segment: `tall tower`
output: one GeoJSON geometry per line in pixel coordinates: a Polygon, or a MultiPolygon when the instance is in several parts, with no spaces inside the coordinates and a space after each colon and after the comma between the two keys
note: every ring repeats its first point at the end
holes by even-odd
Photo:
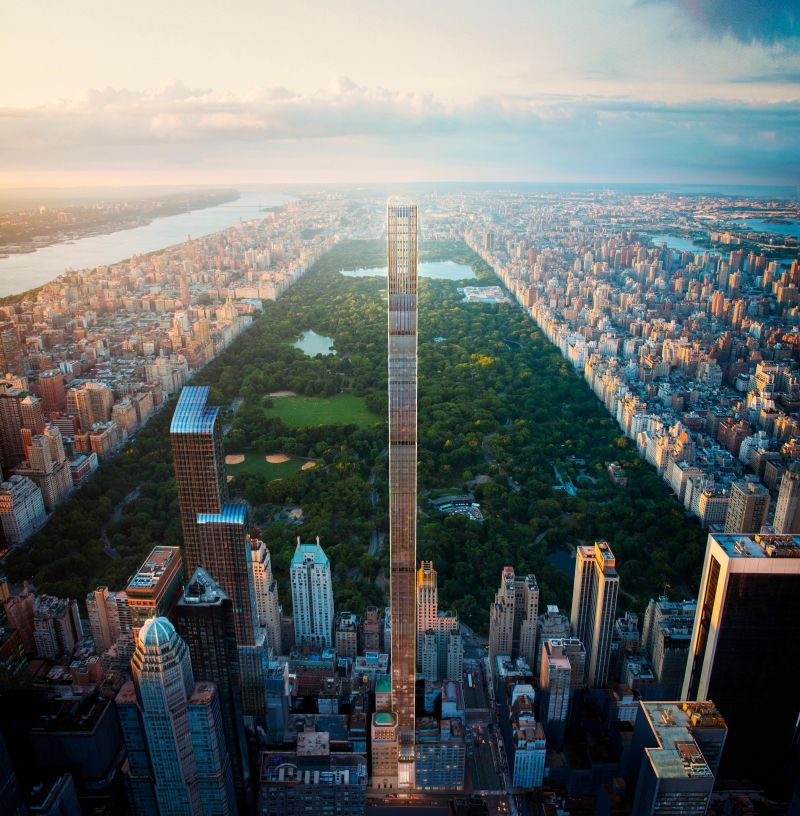
{"type": "Polygon", "coordinates": [[[514,615],[515,605],[515,576],[513,567],[507,565],[502,571],[500,588],[496,594],[494,602],[490,609],[490,624],[489,653],[493,671],[495,658],[501,655],[511,657],[513,649],[514,615]]]}
{"type": "Polygon", "coordinates": [[[782,475],[773,526],[776,533],[785,534],[800,532],[800,471],[789,469],[782,475]]]}
{"type": "Polygon", "coordinates": [[[302,544],[298,538],[296,549],[292,559],[290,568],[295,640],[298,645],[306,644],[327,649],[333,645],[334,608],[330,563],[317,538],[316,544],[302,544]]]}
{"type": "Polygon", "coordinates": [[[587,682],[590,687],[602,687],[606,683],[619,585],[615,558],[607,542],[598,540],[593,547],[579,546],[577,550],[571,622],[574,631],[586,648],[587,682]]]}
{"type": "Polygon", "coordinates": [[[417,439],[417,283],[418,231],[417,206],[413,204],[389,204],[387,212],[388,259],[388,375],[389,419],[391,669],[393,707],[396,715],[399,734],[398,784],[402,787],[414,786],[415,689],[417,629],[416,594],[417,439]]]}
{"type": "Polygon", "coordinates": [[[797,620],[800,609],[800,538],[790,535],[709,534],[681,698],[687,701],[713,700],[730,728],[723,758],[724,775],[730,778],[747,776],[780,798],[788,793],[785,786],[797,764],[797,724],[800,717],[800,699],[797,694],[797,679],[800,674],[800,651],[797,647],[797,620]],[[768,747],[765,751],[762,737],[769,734],[768,747]]]}
{"type": "Polygon", "coordinates": [[[236,812],[230,760],[226,752],[217,687],[212,683],[195,683],[188,648],[166,617],[148,619],[140,631],[131,666],[133,682],[122,687],[116,700],[125,741],[132,758],[129,789],[136,812],[153,812],[153,797],[160,813],[176,816],[199,816],[209,813],[231,816],[236,812]]]}
{"type": "Polygon", "coordinates": [[[283,654],[283,649],[281,627],[281,609],[278,599],[278,588],[272,570],[270,553],[264,542],[251,536],[250,540],[253,578],[259,626],[266,628],[268,645],[277,656],[283,654]]]}
{"type": "Polygon", "coordinates": [[[767,488],[755,479],[740,479],[731,484],[730,497],[725,522],[725,533],[759,533],[767,518],[771,497],[767,488]]]}
{"type": "Polygon", "coordinates": [[[417,573],[417,615],[418,623],[417,628],[418,634],[417,647],[419,651],[423,635],[430,630],[436,630],[438,618],[438,597],[437,574],[432,561],[422,561],[417,573]]]}
{"type": "Polygon", "coordinates": [[[218,406],[207,406],[209,387],[185,387],[182,391],[172,419],[170,434],[183,534],[186,575],[192,575],[197,566],[203,566],[220,585],[232,600],[238,645],[252,645],[256,640],[257,612],[253,583],[251,546],[247,538],[248,526],[247,507],[243,504],[229,501],[218,406]]]}
{"type": "Polygon", "coordinates": [[[175,629],[188,646],[195,680],[212,682],[217,686],[225,744],[230,761],[236,795],[241,804],[246,804],[249,771],[241,698],[239,667],[231,601],[216,581],[199,566],[189,579],[173,611],[175,629]]]}

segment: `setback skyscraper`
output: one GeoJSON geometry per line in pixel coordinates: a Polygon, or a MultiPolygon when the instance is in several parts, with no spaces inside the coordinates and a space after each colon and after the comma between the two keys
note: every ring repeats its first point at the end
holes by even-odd
{"type": "Polygon", "coordinates": [[[417,440],[417,311],[418,212],[415,204],[389,204],[387,214],[388,252],[388,369],[389,421],[390,557],[391,658],[392,698],[399,734],[398,784],[402,787],[414,786],[415,692],[417,629],[416,594],[417,440]]]}
{"type": "Polygon", "coordinates": [[[219,411],[219,407],[207,405],[209,387],[185,387],[181,393],[170,427],[171,442],[184,541],[184,562],[186,575],[190,575],[201,565],[220,585],[232,600],[238,645],[254,644],[257,615],[251,565],[251,548],[247,538],[248,527],[247,510],[245,504],[229,502],[219,411]]]}
{"type": "Polygon", "coordinates": [[[213,683],[195,683],[188,648],[167,618],[150,618],[140,630],[132,663],[133,683],[125,684],[117,696],[116,703],[129,756],[128,787],[135,813],[155,812],[177,816],[200,816],[211,813],[227,816],[236,812],[230,760],[226,753],[217,688],[213,683]]]}

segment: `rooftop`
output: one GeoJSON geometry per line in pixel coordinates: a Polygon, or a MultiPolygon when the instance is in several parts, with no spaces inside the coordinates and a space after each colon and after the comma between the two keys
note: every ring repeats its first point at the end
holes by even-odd
{"type": "Polygon", "coordinates": [[[314,544],[306,543],[301,543],[298,538],[296,549],[291,561],[291,567],[300,566],[309,561],[313,561],[314,564],[326,568],[329,566],[329,560],[318,540],[314,544]]]}
{"type": "Polygon", "coordinates": [[[139,631],[139,641],[145,647],[160,648],[170,643],[176,634],[175,630],[171,622],[165,617],[155,617],[147,620],[139,631]]]}
{"type": "Polygon", "coordinates": [[[304,784],[309,785],[367,785],[367,761],[364,756],[356,754],[334,753],[322,756],[312,755],[301,755],[295,752],[262,752],[260,778],[262,785],[304,784]]]}
{"type": "Polygon", "coordinates": [[[713,534],[709,537],[717,543],[730,558],[800,558],[800,535],[773,535],[719,534],[713,534]]]}
{"type": "Polygon", "coordinates": [[[219,523],[245,525],[246,520],[246,505],[239,503],[228,503],[223,505],[222,509],[220,513],[201,513],[197,514],[197,524],[210,524],[219,523]]]}
{"type": "Polygon", "coordinates": [[[211,407],[206,406],[210,391],[208,386],[187,386],[182,389],[171,423],[170,433],[174,434],[181,433],[211,433],[219,412],[219,408],[215,406],[211,407]]]}
{"type": "Polygon", "coordinates": [[[151,589],[156,586],[173,560],[180,557],[180,551],[179,547],[163,546],[159,545],[154,548],[129,582],[127,591],[151,589]]]}
{"type": "Polygon", "coordinates": [[[712,703],[683,704],[672,702],[642,702],[641,707],[659,744],[658,746],[645,749],[657,775],[663,778],[687,778],[712,777],[713,773],[694,738],[693,729],[697,727],[707,727],[724,728],[726,724],[712,703]]]}
{"type": "Polygon", "coordinates": [[[218,605],[228,597],[226,593],[212,577],[201,567],[197,567],[191,578],[187,583],[179,603],[187,605],[218,605]]]}

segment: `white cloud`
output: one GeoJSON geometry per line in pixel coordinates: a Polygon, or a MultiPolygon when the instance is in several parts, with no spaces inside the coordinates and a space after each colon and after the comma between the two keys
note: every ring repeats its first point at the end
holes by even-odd
{"type": "Polygon", "coordinates": [[[337,77],[327,87],[305,94],[276,85],[238,94],[185,86],[181,81],[150,91],[107,88],[89,90],[78,99],[45,106],[0,109],[0,171],[68,167],[72,172],[103,167],[195,166],[199,174],[238,166],[251,172],[278,166],[286,172],[313,172],[322,156],[339,165],[341,177],[362,180],[362,168],[385,167],[389,174],[401,155],[422,173],[438,172],[447,177],[469,178],[470,163],[483,178],[573,178],[655,180],[655,176],[680,180],[736,173],[736,180],[784,180],[800,172],[800,101],[749,103],[722,100],[663,102],[631,97],[553,94],[483,96],[464,103],[445,102],[431,94],[395,91],[377,86],[361,86],[346,77],[337,77]]]}

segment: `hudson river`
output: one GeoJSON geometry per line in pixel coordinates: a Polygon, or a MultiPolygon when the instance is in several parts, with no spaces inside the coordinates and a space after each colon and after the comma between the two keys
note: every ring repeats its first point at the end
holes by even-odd
{"type": "Polygon", "coordinates": [[[291,197],[271,191],[262,193],[245,192],[235,201],[186,213],[154,219],[147,225],[103,235],[82,238],[70,243],[54,244],[31,253],[13,254],[6,258],[0,258],[0,296],[10,295],[34,288],[54,279],[68,268],[77,270],[116,263],[132,256],[166,248],[187,240],[189,236],[195,238],[225,229],[243,220],[266,216],[260,209],[285,204],[291,197]]]}

